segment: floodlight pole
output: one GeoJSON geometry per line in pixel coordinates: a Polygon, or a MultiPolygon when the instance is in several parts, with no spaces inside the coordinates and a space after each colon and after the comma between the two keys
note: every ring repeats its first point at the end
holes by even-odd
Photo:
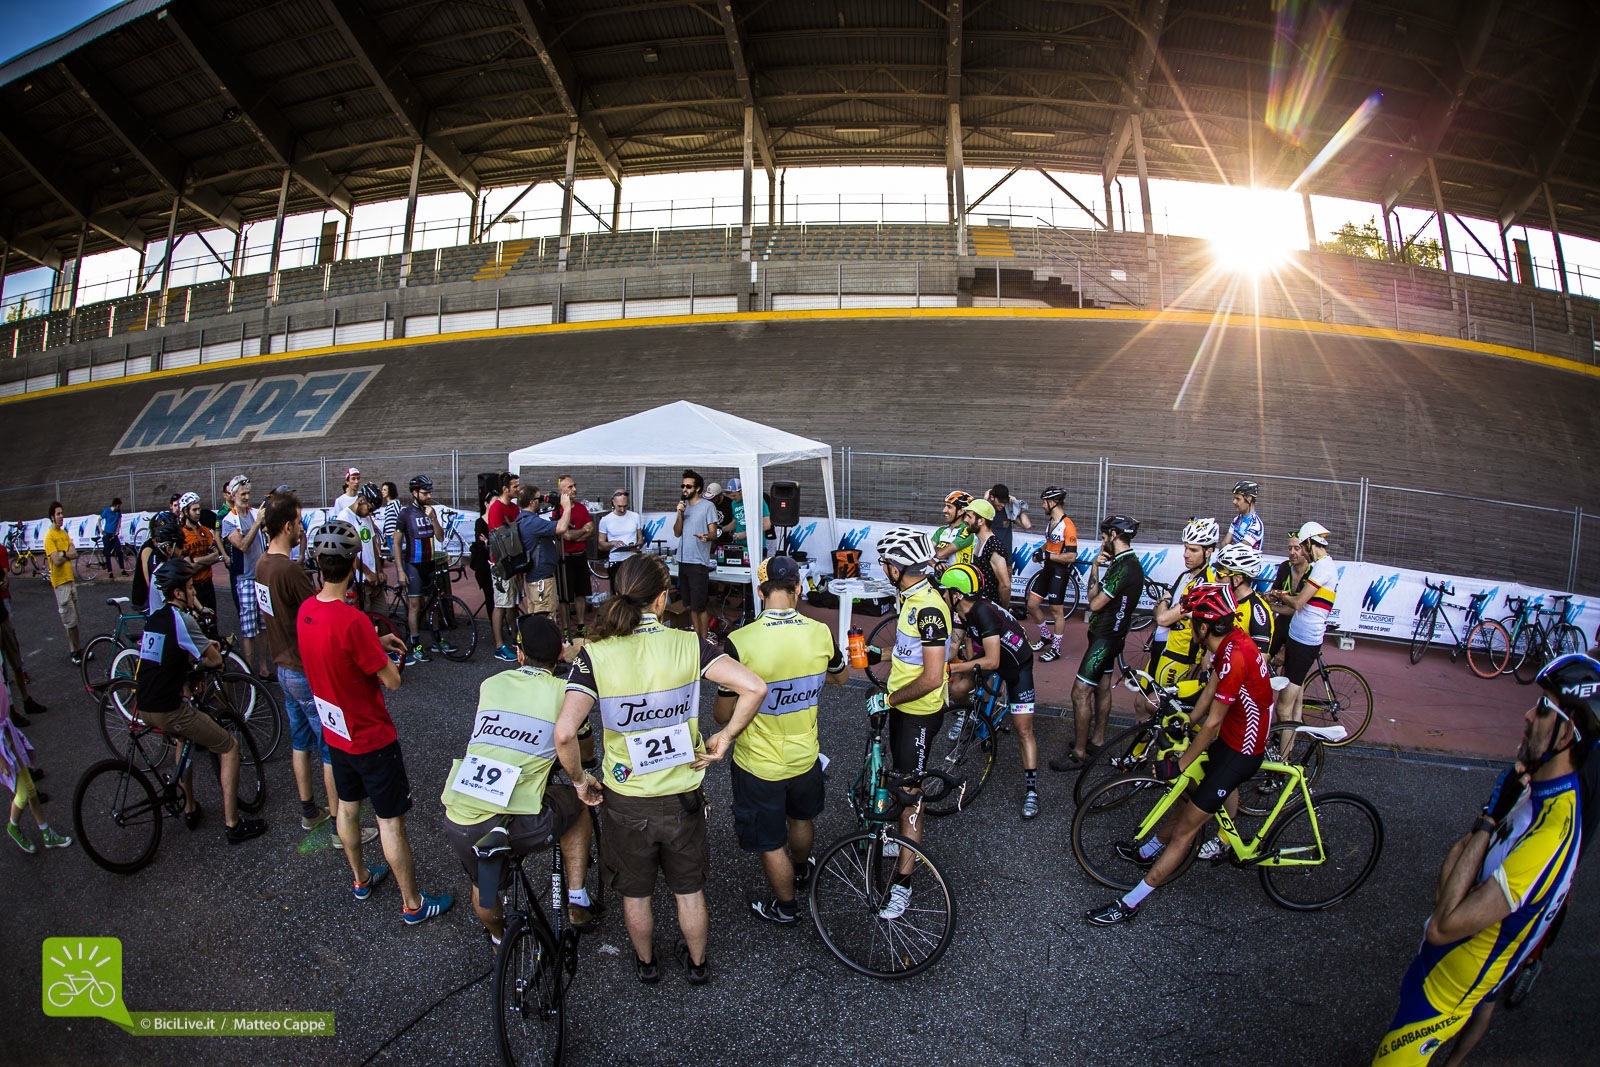
{"type": "Polygon", "coordinates": [[[564,173],[562,209],[561,213],[557,265],[557,272],[567,271],[571,240],[572,209],[574,190],[574,182],[579,132],[579,124],[574,120],[570,125],[564,173]]]}
{"type": "Polygon", "coordinates": [[[740,257],[742,262],[749,262],[752,257],[753,178],[754,134],[754,107],[746,106],[743,110],[742,166],[742,214],[740,246],[740,257]]]}

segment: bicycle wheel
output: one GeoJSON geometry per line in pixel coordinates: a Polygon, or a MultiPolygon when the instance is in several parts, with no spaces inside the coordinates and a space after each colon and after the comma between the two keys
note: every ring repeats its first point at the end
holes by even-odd
{"type": "Polygon", "coordinates": [[[231,709],[249,728],[256,752],[263,761],[270,759],[280,743],[284,718],[278,701],[268,686],[252,674],[228,670],[221,676],[220,683],[231,709]]]}
{"type": "Polygon", "coordinates": [[[1437,607],[1425,608],[1416,619],[1409,647],[1409,657],[1412,664],[1418,663],[1426,652],[1432,639],[1437,621],[1437,607]]]}
{"type": "Polygon", "coordinates": [[[1070,619],[1080,606],[1082,595],[1082,584],[1075,567],[1065,587],[1063,602],[1063,621],[1070,619]]]}
{"type": "Polygon", "coordinates": [[[1583,633],[1577,626],[1570,624],[1562,624],[1557,630],[1554,636],[1553,643],[1557,655],[1564,655],[1584,652],[1587,646],[1583,633]]]}
{"type": "Polygon", "coordinates": [[[366,612],[367,617],[372,623],[380,639],[386,636],[399,636],[404,642],[404,636],[385,615],[377,612],[366,612]]]}
{"type": "Polygon", "coordinates": [[[161,837],[162,823],[161,802],[147,775],[129,766],[125,758],[100,761],[92,765],[79,780],[73,797],[72,812],[77,840],[93,862],[112,873],[132,874],[151,862],[161,837]]]}
{"type": "MultiPolygon", "coordinates": [[[[136,683],[131,679],[117,679],[108,685],[99,702],[98,724],[101,737],[113,758],[125,759],[136,727],[144,725],[137,717],[135,711],[136,683]]],[[[147,730],[138,735],[137,742],[142,761],[153,767],[160,767],[167,753],[168,741],[166,736],[153,730],[147,730]]]]}
{"type": "Polygon", "coordinates": [[[561,963],[557,949],[547,932],[538,924],[530,922],[515,913],[508,918],[505,934],[495,958],[492,987],[494,1029],[503,1064],[556,1065],[562,1060],[565,1036],[564,991],[560,977],[561,963]]]}
{"type": "Polygon", "coordinates": [[[996,762],[998,737],[985,723],[980,712],[969,709],[963,717],[955,739],[951,741],[949,727],[942,728],[930,741],[927,763],[928,770],[941,771],[953,781],[947,785],[942,779],[930,778],[924,784],[924,811],[931,816],[944,816],[971,807],[991,775],[996,762]]]}
{"type": "Polygon", "coordinates": [[[80,552],[74,563],[74,568],[76,580],[88,582],[93,580],[99,572],[100,566],[99,558],[92,552],[80,552]]]}
{"type": "Polygon", "coordinates": [[[1493,620],[1481,620],[1471,628],[1466,637],[1467,662],[1471,670],[1480,678],[1492,679],[1506,672],[1511,654],[1510,635],[1500,622],[1493,620]]]}
{"type": "Polygon", "coordinates": [[[476,647],[478,639],[476,614],[458,597],[448,596],[437,599],[429,610],[428,625],[431,631],[438,634],[442,645],[441,650],[446,658],[456,661],[465,661],[471,658],[476,647]]]}
{"type": "Polygon", "coordinates": [[[1530,637],[1526,651],[1513,665],[1513,675],[1518,684],[1531,685],[1551,657],[1552,649],[1552,636],[1539,626],[1530,637]]]}
{"type": "MultiPolygon", "coordinates": [[[[1261,771],[1238,789],[1240,813],[1262,818],[1270,813],[1289,779],[1284,775],[1261,771]]],[[[1319,779],[1325,763],[1324,742],[1312,739],[1307,743],[1297,743],[1290,762],[1301,769],[1308,787],[1313,786],[1319,779]]]]}
{"type": "Polygon", "coordinates": [[[1342,725],[1348,736],[1338,742],[1325,742],[1331,747],[1340,747],[1355,742],[1369,725],[1373,709],[1373,700],[1370,687],[1364,677],[1352,668],[1341,665],[1329,665],[1307,677],[1303,700],[1303,717],[1305,724],[1316,726],[1342,725]]]}
{"type": "Polygon", "coordinates": [[[872,684],[881,691],[887,691],[887,683],[891,667],[893,651],[897,640],[898,620],[896,615],[892,614],[879,622],[872,630],[866,641],[867,647],[879,649],[881,657],[879,663],[871,663],[869,650],[869,664],[865,671],[872,684]]]}
{"type": "MultiPolygon", "coordinates": [[[[1149,841],[1149,835],[1138,836],[1138,830],[1156,806],[1174,787],[1174,783],[1163,782],[1151,775],[1138,775],[1133,777],[1108,781],[1087,796],[1075,813],[1071,829],[1071,842],[1074,855],[1087,874],[1102,884],[1125,892],[1139,882],[1148,868],[1122,858],[1116,848],[1117,844],[1138,847],[1149,841]]],[[[1203,833],[1195,835],[1186,856],[1172,877],[1179,877],[1193,863],[1203,833]]]]}
{"type": "Polygon", "coordinates": [[[1512,674],[1530,652],[1534,640],[1534,627],[1530,625],[1518,625],[1518,617],[1514,615],[1498,620],[1509,635],[1509,652],[1502,674],[1512,674]]]}
{"type": "MultiPolygon", "coordinates": [[[[238,786],[236,794],[239,810],[248,813],[258,812],[264,806],[266,795],[265,773],[250,730],[236,713],[228,709],[212,709],[212,714],[223,727],[240,744],[240,766],[238,786]]],[[[220,774],[220,756],[213,754],[212,759],[220,774]]]]}
{"type": "Polygon", "coordinates": [[[1367,800],[1349,793],[1330,793],[1314,798],[1315,828],[1304,804],[1295,805],[1280,818],[1265,842],[1263,855],[1283,860],[1302,858],[1321,862],[1289,866],[1262,865],[1259,869],[1263,890],[1277,904],[1290,910],[1309,911],[1330,907],[1349,896],[1371,875],[1383,848],[1383,827],[1379,813],[1367,800]]]}
{"type": "MultiPolygon", "coordinates": [[[[1154,719],[1148,719],[1126,728],[1109,739],[1086,763],[1078,775],[1074,787],[1074,803],[1081,806],[1087,796],[1106,782],[1133,774],[1149,774],[1152,745],[1160,734],[1160,723],[1154,719]]],[[[1106,794],[1108,802],[1116,798],[1116,794],[1106,794]]]]}
{"type": "Polygon", "coordinates": [[[121,645],[109,634],[102,634],[89,641],[82,651],[80,670],[82,682],[86,690],[92,693],[110,679],[112,665],[117,653],[123,650],[121,645]]]}
{"type": "Polygon", "coordinates": [[[899,847],[899,857],[885,855],[877,830],[862,830],[838,840],[822,855],[813,877],[810,899],[811,916],[827,948],[844,964],[858,973],[881,979],[904,979],[924,972],[943,956],[953,936],[956,920],[956,901],[948,883],[923,848],[892,832],[887,837],[899,847]],[[892,918],[882,915],[899,862],[909,853],[913,861],[910,902],[902,914],[892,918]]]}

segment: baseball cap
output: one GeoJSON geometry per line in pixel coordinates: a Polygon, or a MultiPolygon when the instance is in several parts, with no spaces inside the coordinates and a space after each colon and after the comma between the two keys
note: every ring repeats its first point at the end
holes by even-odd
{"type": "Polygon", "coordinates": [[[226,489],[227,493],[231,495],[236,492],[240,488],[251,484],[248,476],[243,474],[239,474],[230,479],[227,484],[226,489]]]}
{"type": "Polygon", "coordinates": [[[562,651],[562,636],[555,624],[546,614],[523,615],[518,622],[518,639],[525,656],[530,660],[545,663],[553,663],[559,659],[562,651]]]}
{"type": "Polygon", "coordinates": [[[732,493],[742,492],[742,481],[739,477],[729,478],[725,488],[727,492],[732,493]]]}
{"type": "Polygon", "coordinates": [[[758,582],[799,583],[801,576],[801,570],[799,564],[789,556],[774,556],[763,560],[758,568],[757,575],[758,582]]]}
{"type": "Polygon", "coordinates": [[[294,492],[289,484],[279,484],[273,491],[276,493],[289,493],[294,492]]]}
{"type": "Polygon", "coordinates": [[[352,476],[358,476],[362,473],[357,467],[350,467],[345,471],[344,478],[347,479],[352,476]]]}
{"type": "Polygon", "coordinates": [[[722,484],[715,482],[709,482],[704,487],[703,496],[710,498],[719,495],[723,490],[722,484]]]}
{"type": "Polygon", "coordinates": [[[992,521],[995,517],[995,508],[985,499],[974,499],[967,506],[965,510],[981,516],[987,521],[992,521]]]}

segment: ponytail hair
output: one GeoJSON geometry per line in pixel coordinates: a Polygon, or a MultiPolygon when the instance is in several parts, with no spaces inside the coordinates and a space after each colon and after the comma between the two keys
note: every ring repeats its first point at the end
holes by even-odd
{"type": "Polygon", "coordinates": [[[598,620],[590,629],[591,640],[599,640],[629,634],[638,626],[645,611],[670,585],[670,572],[666,562],[655,554],[637,553],[619,563],[610,580],[612,594],[600,607],[598,620]]]}

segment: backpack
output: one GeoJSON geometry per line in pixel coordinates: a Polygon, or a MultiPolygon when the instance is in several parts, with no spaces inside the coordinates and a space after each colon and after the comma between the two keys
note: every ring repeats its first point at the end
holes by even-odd
{"type": "Polygon", "coordinates": [[[489,531],[489,551],[493,560],[492,571],[496,577],[504,581],[531,568],[532,560],[523,541],[516,520],[489,531]]]}

